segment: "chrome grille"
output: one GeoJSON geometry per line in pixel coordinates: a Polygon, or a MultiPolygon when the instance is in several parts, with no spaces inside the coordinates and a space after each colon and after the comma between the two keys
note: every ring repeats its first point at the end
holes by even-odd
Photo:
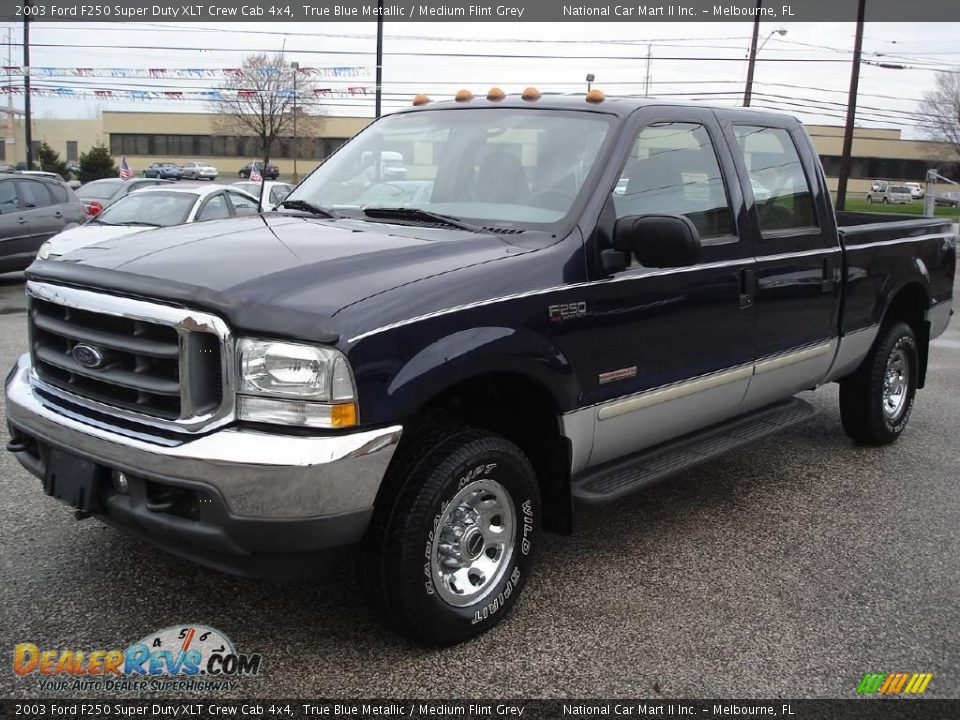
{"type": "Polygon", "coordinates": [[[228,328],[215,316],[170,306],[31,281],[28,285],[31,352],[36,377],[48,386],[69,393],[73,399],[87,402],[101,411],[106,407],[135,418],[195,431],[218,420],[229,419],[233,409],[232,390],[226,380],[233,374],[225,371],[233,357],[228,328]]]}

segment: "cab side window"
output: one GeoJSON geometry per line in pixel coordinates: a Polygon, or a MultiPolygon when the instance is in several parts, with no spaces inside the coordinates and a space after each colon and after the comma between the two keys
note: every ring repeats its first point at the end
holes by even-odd
{"type": "Polygon", "coordinates": [[[797,229],[817,227],[811,190],[796,147],[788,131],[782,128],[737,125],[733,128],[749,174],[762,233],[780,233],[797,229]]]}
{"type": "Polygon", "coordinates": [[[228,191],[231,203],[237,216],[256,214],[258,210],[256,201],[238,193],[228,191]]]}
{"type": "Polygon", "coordinates": [[[683,122],[659,122],[647,126],[640,131],[614,190],[613,197],[617,217],[651,214],[682,214],[693,222],[702,238],[734,236],[732,217],[723,177],[712,140],[703,124],[683,122]]]}

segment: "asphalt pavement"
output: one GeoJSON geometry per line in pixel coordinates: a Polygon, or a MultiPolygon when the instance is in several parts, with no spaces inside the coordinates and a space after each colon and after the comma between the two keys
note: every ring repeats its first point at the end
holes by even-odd
{"type": "MultiPolygon", "coordinates": [[[[167,555],[92,520],[76,521],[71,510],[50,498],[10,454],[0,451],[0,676],[0,697],[51,696],[39,689],[36,676],[21,678],[12,673],[13,645],[28,641],[44,648],[92,650],[124,647],[155,629],[194,621],[227,633],[240,651],[262,653],[263,671],[223,697],[793,697],[851,697],[864,672],[933,672],[927,697],[960,697],[960,494],[958,490],[960,407],[960,324],[956,322],[932,347],[927,386],[920,394],[908,428],[897,444],[877,450],[853,446],[841,430],[835,385],[803,396],[820,410],[816,419],[608,507],[579,510],[573,537],[544,536],[534,577],[511,616],[491,633],[458,647],[434,651],[416,647],[382,627],[362,600],[349,562],[330,580],[275,583],[234,578],[167,555]]],[[[26,347],[22,277],[0,274],[0,369],[6,370],[26,347]]],[[[0,444],[8,439],[0,421],[0,444]]]]}

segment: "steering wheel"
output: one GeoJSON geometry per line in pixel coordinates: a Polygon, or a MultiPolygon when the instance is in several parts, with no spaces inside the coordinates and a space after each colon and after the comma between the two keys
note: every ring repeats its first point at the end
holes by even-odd
{"type": "Polygon", "coordinates": [[[535,206],[553,210],[564,211],[573,203],[575,199],[574,195],[562,190],[556,189],[551,189],[536,193],[531,198],[531,203],[535,206]]]}

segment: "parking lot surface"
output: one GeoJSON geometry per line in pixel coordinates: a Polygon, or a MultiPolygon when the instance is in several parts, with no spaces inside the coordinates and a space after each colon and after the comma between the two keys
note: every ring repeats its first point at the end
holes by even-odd
{"type": "MultiPolygon", "coordinates": [[[[436,651],[415,647],[382,627],[362,600],[349,561],[329,580],[276,583],[234,578],[167,555],[92,520],[76,522],[71,510],[50,498],[9,453],[0,452],[0,654],[0,697],[50,696],[39,689],[36,676],[19,678],[12,671],[13,645],[27,641],[46,649],[120,649],[156,629],[197,622],[223,631],[241,652],[261,652],[264,670],[223,697],[850,697],[865,672],[933,672],[927,697],[960,697],[960,492],[960,324],[956,321],[932,348],[926,389],[921,391],[909,426],[898,443],[882,449],[855,447],[841,431],[835,385],[804,395],[821,412],[803,425],[610,506],[579,510],[573,537],[544,536],[535,577],[510,617],[491,633],[458,647],[436,651]]],[[[4,372],[27,347],[22,275],[0,275],[0,365],[4,372]]],[[[0,422],[0,442],[8,440],[5,423],[0,422]]]]}

